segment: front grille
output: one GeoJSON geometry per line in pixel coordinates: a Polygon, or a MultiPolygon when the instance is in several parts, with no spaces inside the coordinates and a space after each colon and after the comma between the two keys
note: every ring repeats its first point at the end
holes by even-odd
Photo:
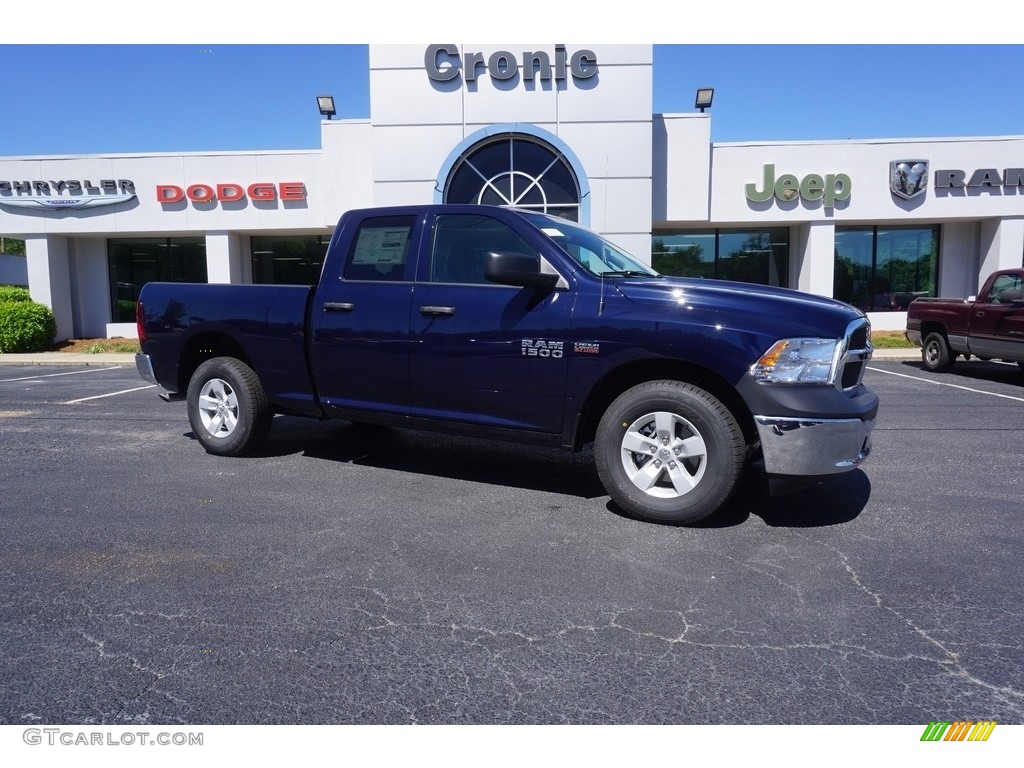
{"type": "Polygon", "coordinates": [[[841,374],[838,378],[838,387],[845,391],[857,387],[861,382],[868,361],[871,357],[873,349],[870,343],[870,325],[867,320],[858,320],[848,326],[843,344],[840,365],[841,374]]]}
{"type": "Polygon", "coordinates": [[[846,390],[856,386],[860,383],[864,366],[864,362],[856,361],[844,364],[842,379],[842,389],[846,390]]]}

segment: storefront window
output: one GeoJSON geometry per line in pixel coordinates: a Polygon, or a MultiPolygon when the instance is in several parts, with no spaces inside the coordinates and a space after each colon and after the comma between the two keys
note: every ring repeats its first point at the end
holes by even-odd
{"type": "Polygon", "coordinates": [[[915,297],[936,295],[938,266],[938,226],[921,228],[837,228],[834,280],[834,297],[868,311],[904,311],[915,297]]]}
{"type": "Polygon", "coordinates": [[[761,230],[722,230],[682,233],[655,233],[652,239],[652,267],[660,273],[670,275],[713,278],[775,286],[786,286],[788,278],[788,231],[785,227],[761,230]]]}
{"type": "Polygon", "coordinates": [[[0,237],[0,254],[26,256],[25,244],[24,240],[0,237]]]}
{"type": "Polygon", "coordinates": [[[251,244],[253,275],[253,282],[260,284],[288,284],[313,285],[318,283],[322,266],[330,238],[318,236],[300,236],[291,238],[269,237],[252,237],[251,244]]]}
{"type": "Polygon", "coordinates": [[[204,238],[140,238],[108,240],[108,266],[109,270],[112,322],[134,322],[136,303],[142,287],[146,282],[207,282],[206,244],[204,238]]]}
{"type": "Polygon", "coordinates": [[[567,160],[553,148],[530,136],[510,134],[475,144],[461,156],[452,169],[445,187],[444,202],[509,206],[529,209],[565,218],[574,221],[579,221],[580,196],[577,180],[567,160]]]}
{"type": "Polygon", "coordinates": [[[652,267],[660,274],[711,278],[715,277],[716,234],[712,233],[693,233],[691,234],[655,234],[652,240],[652,267]]]}

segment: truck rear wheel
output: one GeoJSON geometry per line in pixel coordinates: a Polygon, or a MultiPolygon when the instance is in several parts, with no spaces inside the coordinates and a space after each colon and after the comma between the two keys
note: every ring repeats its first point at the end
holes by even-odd
{"type": "Polygon", "coordinates": [[[208,453],[219,455],[236,456],[247,452],[258,446],[268,433],[273,415],[266,395],[257,375],[250,367],[235,358],[220,357],[205,361],[195,371],[190,381],[187,394],[187,410],[192,431],[208,453]]]}
{"type": "Polygon", "coordinates": [[[729,409],[707,391],[683,382],[664,380],[643,383],[626,391],[611,404],[601,419],[595,441],[595,460],[600,478],[613,500],[629,514],[648,520],[681,524],[697,523],[715,513],[730,497],[742,469],[745,447],[742,431],[729,409]]]}
{"type": "Polygon", "coordinates": [[[922,348],[922,361],[925,369],[932,372],[948,372],[953,366],[955,359],[945,337],[940,332],[932,332],[926,336],[922,348]]]}

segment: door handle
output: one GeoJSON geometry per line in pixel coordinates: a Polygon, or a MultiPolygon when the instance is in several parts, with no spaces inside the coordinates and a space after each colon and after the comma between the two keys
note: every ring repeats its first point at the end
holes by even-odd
{"type": "Polygon", "coordinates": [[[976,317],[983,317],[985,316],[985,312],[983,311],[976,311],[976,317]]]}
{"type": "Polygon", "coordinates": [[[447,306],[442,306],[427,305],[419,307],[419,311],[422,315],[435,317],[442,316],[453,316],[456,312],[455,307],[447,306]]]}
{"type": "Polygon", "coordinates": [[[353,303],[345,302],[324,302],[324,310],[330,312],[349,312],[353,310],[355,305],[353,303]]]}

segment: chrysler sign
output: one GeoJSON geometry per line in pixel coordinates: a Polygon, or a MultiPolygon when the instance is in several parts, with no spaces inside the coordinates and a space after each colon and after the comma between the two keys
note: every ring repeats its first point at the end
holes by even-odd
{"type": "Polygon", "coordinates": [[[72,209],[93,208],[113,205],[126,202],[136,197],[134,181],[126,179],[103,179],[95,184],[89,179],[79,180],[0,180],[0,205],[23,208],[72,209]]]}

